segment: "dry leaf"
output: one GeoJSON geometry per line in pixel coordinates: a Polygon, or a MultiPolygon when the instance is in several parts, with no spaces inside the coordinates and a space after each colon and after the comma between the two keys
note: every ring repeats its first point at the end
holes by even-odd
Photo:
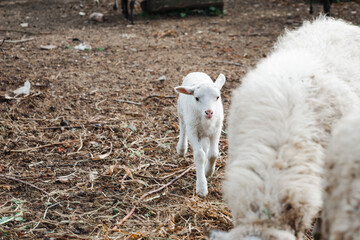
{"type": "Polygon", "coordinates": [[[0,185],[0,189],[1,188],[8,190],[11,190],[11,186],[9,185],[0,185]]]}

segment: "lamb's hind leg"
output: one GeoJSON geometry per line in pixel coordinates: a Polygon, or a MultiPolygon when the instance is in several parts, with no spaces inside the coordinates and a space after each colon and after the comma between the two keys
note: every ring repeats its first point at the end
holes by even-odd
{"type": "Polygon", "coordinates": [[[181,119],[179,119],[179,125],[180,131],[179,140],[177,146],[177,153],[181,156],[185,156],[186,152],[187,154],[188,142],[186,132],[185,125],[181,119]]]}

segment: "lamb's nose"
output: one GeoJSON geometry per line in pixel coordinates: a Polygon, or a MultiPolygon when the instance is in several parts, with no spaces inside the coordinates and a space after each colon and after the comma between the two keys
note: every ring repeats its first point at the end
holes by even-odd
{"type": "Polygon", "coordinates": [[[204,117],[208,118],[211,118],[213,114],[213,111],[211,110],[206,110],[205,112],[206,116],[204,117]]]}

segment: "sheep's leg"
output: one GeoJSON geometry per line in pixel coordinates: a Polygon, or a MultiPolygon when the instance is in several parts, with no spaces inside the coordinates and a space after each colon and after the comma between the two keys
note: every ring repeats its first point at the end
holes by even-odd
{"type": "Polygon", "coordinates": [[[118,9],[118,4],[117,0],[114,0],[113,9],[116,10],[118,9]]]}
{"type": "Polygon", "coordinates": [[[124,16],[125,14],[125,18],[127,19],[129,18],[128,5],[128,0],[121,0],[122,12],[124,16]]]}
{"type": "Polygon", "coordinates": [[[196,169],[196,193],[199,194],[200,197],[205,197],[208,193],[207,181],[206,179],[205,172],[205,168],[206,156],[204,151],[201,148],[195,151],[194,152],[194,158],[196,169]]]}
{"type": "Polygon", "coordinates": [[[208,155],[209,147],[209,139],[207,138],[202,138],[201,143],[203,150],[204,151],[206,156],[208,155]]]}
{"type": "Polygon", "coordinates": [[[194,134],[188,134],[190,143],[192,145],[195,165],[196,167],[196,193],[201,197],[205,197],[208,193],[207,181],[205,175],[205,171],[206,155],[203,149],[202,148],[201,140],[197,138],[198,137],[194,134]]]}
{"type": "Polygon", "coordinates": [[[132,0],[130,2],[130,16],[131,24],[134,24],[134,19],[133,12],[135,4],[135,2],[136,1],[132,0]]]}
{"type": "Polygon", "coordinates": [[[182,119],[179,119],[179,125],[180,131],[179,140],[177,146],[177,153],[181,156],[185,156],[185,155],[187,152],[188,144],[188,140],[187,138],[185,126],[182,119]]]}
{"type": "Polygon", "coordinates": [[[208,160],[206,164],[206,177],[207,177],[211,176],[214,172],[215,171],[216,161],[218,157],[219,153],[218,147],[220,135],[220,133],[210,138],[210,147],[208,153],[208,160]]]}
{"type": "Polygon", "coordinates": [[[322,226],[322,220],[321,218],[317,218],[315,223],[313,229],[312,233],[313,237],[314,240],[318,240],[322,239],[321,228],[322,228],[321,224],[322,226]]]}
{"type": "Polygon", "coordinates": [[[331,1],[329,0],[324,0],[324,12],[326,16],[330,16],[330,9],[331,1]]]}

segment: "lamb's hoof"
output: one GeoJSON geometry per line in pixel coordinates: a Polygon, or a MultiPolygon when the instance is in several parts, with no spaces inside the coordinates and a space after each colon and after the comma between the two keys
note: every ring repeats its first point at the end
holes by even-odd
{"type": "Polygon", "coordinates": [[[197,193],[199,197],[204,198],[208,195],[208,194],[207,190],[206,192],[201,191],[197,193]]]}
{"type": "Polygon", "coordinates": [[[206,171],[205,174],[207,178],[212,176],[215,170],[215,166],[210,168],[206,167],[206,171]]]}
{"type": "Polygon", "coordinates": [[[184,157],[185,157],[187,150],[188,149],[183,149],[177,148],[177,152],[179,156],[184,157]]]}
{"type": "Polygon", "coordinates": [[[198,196],[203,198],[207,196],[208,195],[208,191],[207,186],[204,188],[198,188],[197,186],[196,193],[197,195],[198,193],[198,196]]]}

